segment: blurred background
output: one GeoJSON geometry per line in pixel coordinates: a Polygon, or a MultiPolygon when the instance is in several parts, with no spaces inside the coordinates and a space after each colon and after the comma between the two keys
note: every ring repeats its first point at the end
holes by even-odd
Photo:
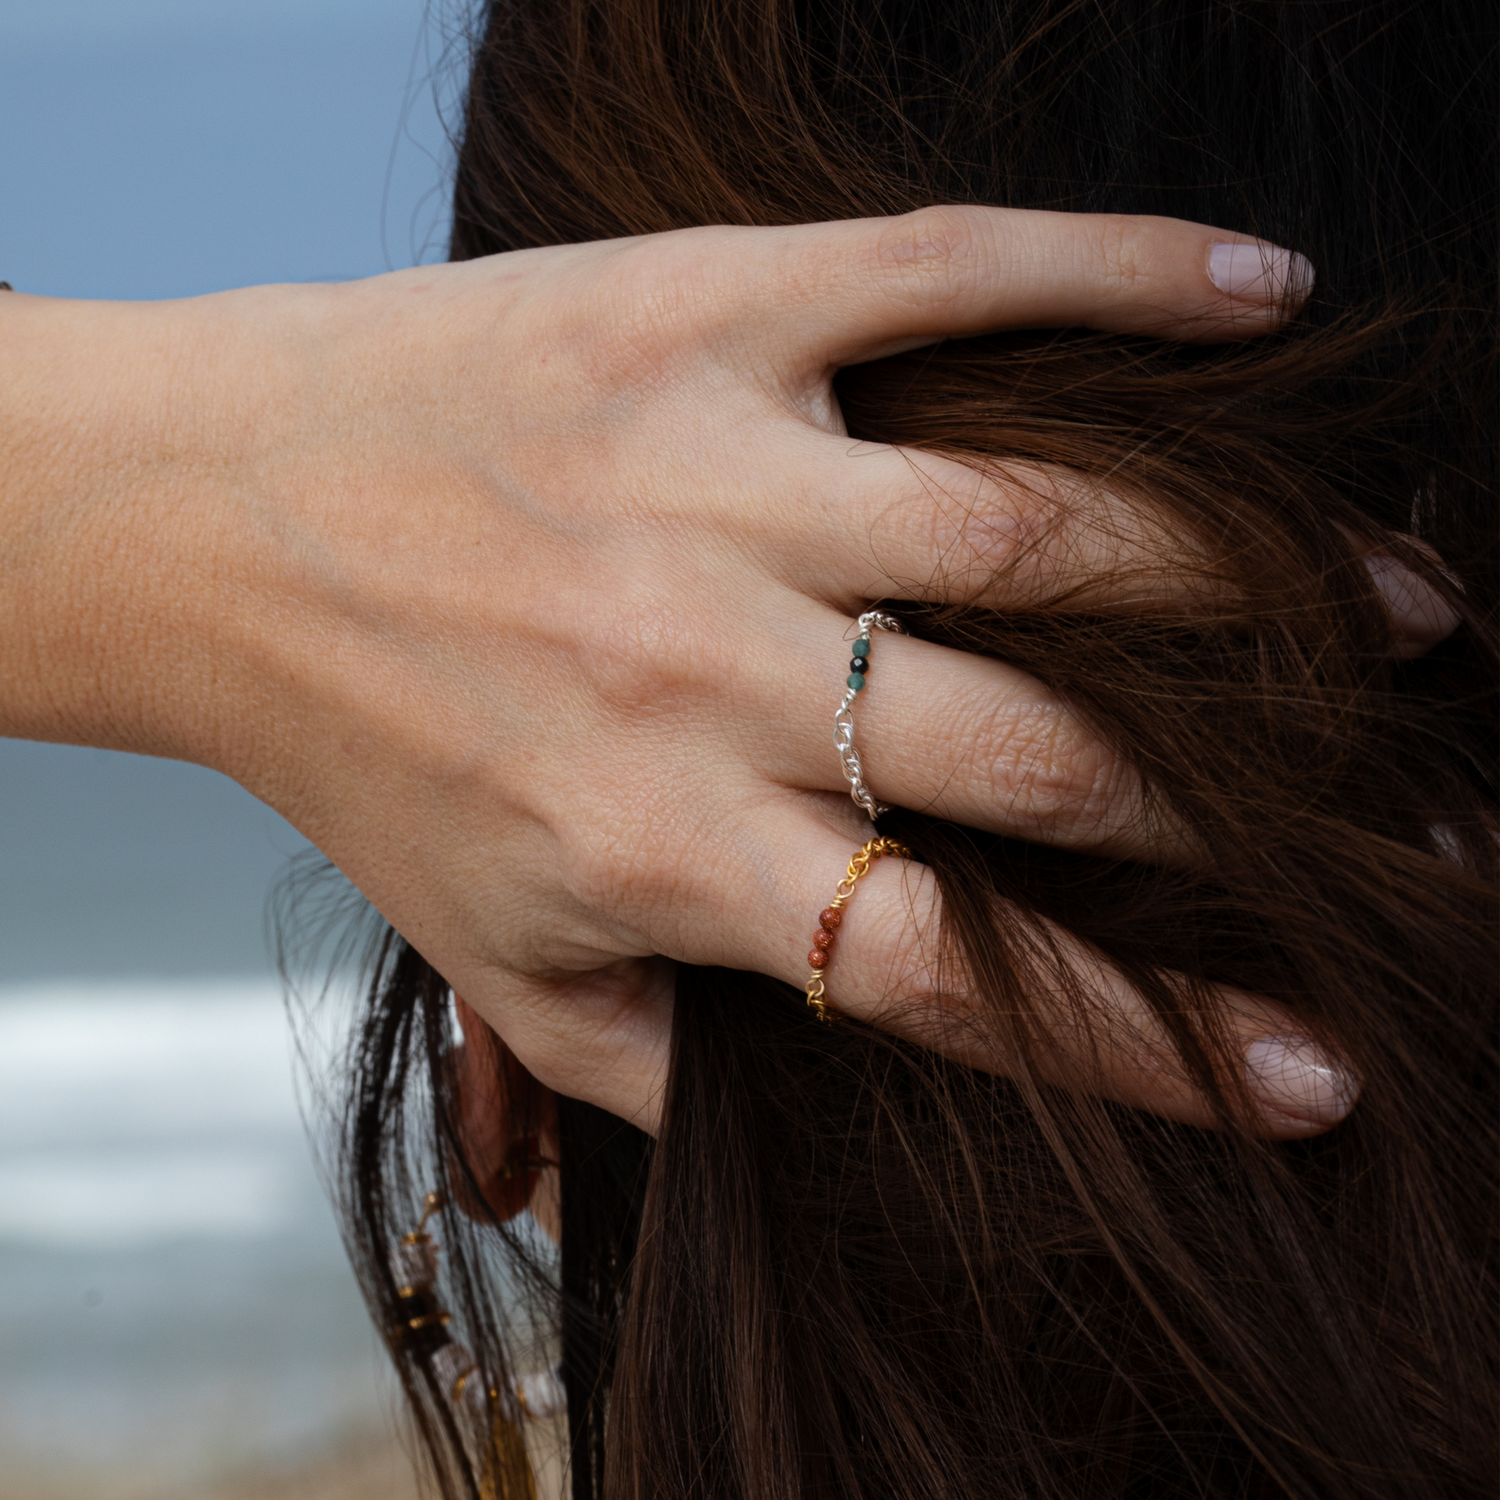
{"type": "MultiPolygon", "coordinates": [[[[291,1035],[262,927],[268,888],[305,841],[228,780],[200,768],[103,752],[0,740],[0,1500],[405,1497],[415,1492],[389,1418],[394,1405],[311,1155],[293,1083],[291,1035]]],[[[422,0],[0,0],[0,276],[26,292],[75,297],[167,298],[268,281],[352,278],[444,257],[447,147],[438,104],[462,78],[442,60],[455,8],[430,16],[422,0]]]]}

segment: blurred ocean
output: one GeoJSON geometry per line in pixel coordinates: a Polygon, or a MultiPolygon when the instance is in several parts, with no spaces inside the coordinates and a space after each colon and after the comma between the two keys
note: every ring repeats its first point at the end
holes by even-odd
{"type": "Polygon", "coordinates": [[[90,1493],[152,1493],[255,1464],[296,1461],[348,1431],[378,1427],[385,1412],[375,1349],[308,1146],[293,1085],[290,1034],[278,985],[266,980],[34,984],[0,993],[0,1475],[47,1471],[84,1482],[90,1493]]]}
{"type": "MultiPolygon", "coordinates": [[[[196,767],[81,749],[0,741],[0,1500],[172,1500],[410,1496],[409,1466],[393,1443],[379,1357],[313,1164],[294,1089],[290,1037],[262,923],[268,888],[305,840],[228,780],[196,767]]],[[[443,256],[447,143],[434,103],[449,24],[470,8],[461,0],[0,0],[0,277],[40,295],[139,298],[182,296],[261,281],[350,278],[443,256]]]]}

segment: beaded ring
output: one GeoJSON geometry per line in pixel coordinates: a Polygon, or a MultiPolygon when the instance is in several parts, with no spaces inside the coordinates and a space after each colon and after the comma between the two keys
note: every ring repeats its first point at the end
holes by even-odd
{"type": "Polygon", "coordinates": [[[853,643],[849,674],[846,679],[846,689],[834,720],[834,743],[839,754],[844,774],[851,787],[850,797],[873,821],[890,809],[878,802],[864,782],[861,759],[854,745],[854,724],[852,708],[855,697],[865,688],[871,661],[872,631],[877,629],[894,633],[905,633],[903,625],[896,617],[879,611],[870,611],[861,615],[856,622],[861,635],[853,643]]]}
{"type": "Polygon", "coordinates": [[[888,854],[910,860],[910,851],[894,839],[877,837],[864,844],[853,856],[830,904],[819,914],[819,926],[813,937],[813,947],[808,956],[810,971],[805,990],[807,1003],[821,1021],[830,1021],[838,1013],[826,1002],[824,977],[844,908],[858,882],[869,870],[874,861],[888,854]]]}

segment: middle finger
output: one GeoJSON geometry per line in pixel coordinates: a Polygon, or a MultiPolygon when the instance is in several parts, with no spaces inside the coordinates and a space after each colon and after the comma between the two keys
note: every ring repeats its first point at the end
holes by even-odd
{"type": "MultiPolygon", "coordinates": [[[[1238,590],[1216,570],[1210,555],[1189,529],[1146,497],[1061,466],[991,458],[980,465],[921,450],[832,438],[805,426],[791,439],[801,480],[772,496],[765,545],[777,553],[781,576],[805,593],[857,613],[863,600],[889,598],[963,604],[1005,611],[1060,610],[1203,616],[1237,603],[1238,590]]],[[[1351,552],[1364,560],[1390,621],[1394,655],[1419,656],[1455,629],[1459,619],[1432,586],[1392,554],[1350,535],[1351,552]]]]}
{"type": "Polygon", "coordinates": [[[1091,477],[1056,465],[992,459],[979,468],[936,453],[835,439],[807,431],[801,440],[810,446],[797,494],[781,500],[783,533],[820,542],[791,555],[791,581],[811,596],[846,605],[855,600],[887,597],[1015,610],[1046,608],[1096,611],[1203,608],[1228,591],[1212,577],[1206,552],[1160,508],[1091,477]]]}

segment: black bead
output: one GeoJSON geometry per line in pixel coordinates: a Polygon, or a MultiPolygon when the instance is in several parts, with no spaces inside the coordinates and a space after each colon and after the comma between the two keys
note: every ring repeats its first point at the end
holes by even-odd
{"type": "Polygon", "coordinates": [[[850,671],[861,674],[867,673],[869,666],[869,658],[853,658],[850,663],[850,671]]]}

